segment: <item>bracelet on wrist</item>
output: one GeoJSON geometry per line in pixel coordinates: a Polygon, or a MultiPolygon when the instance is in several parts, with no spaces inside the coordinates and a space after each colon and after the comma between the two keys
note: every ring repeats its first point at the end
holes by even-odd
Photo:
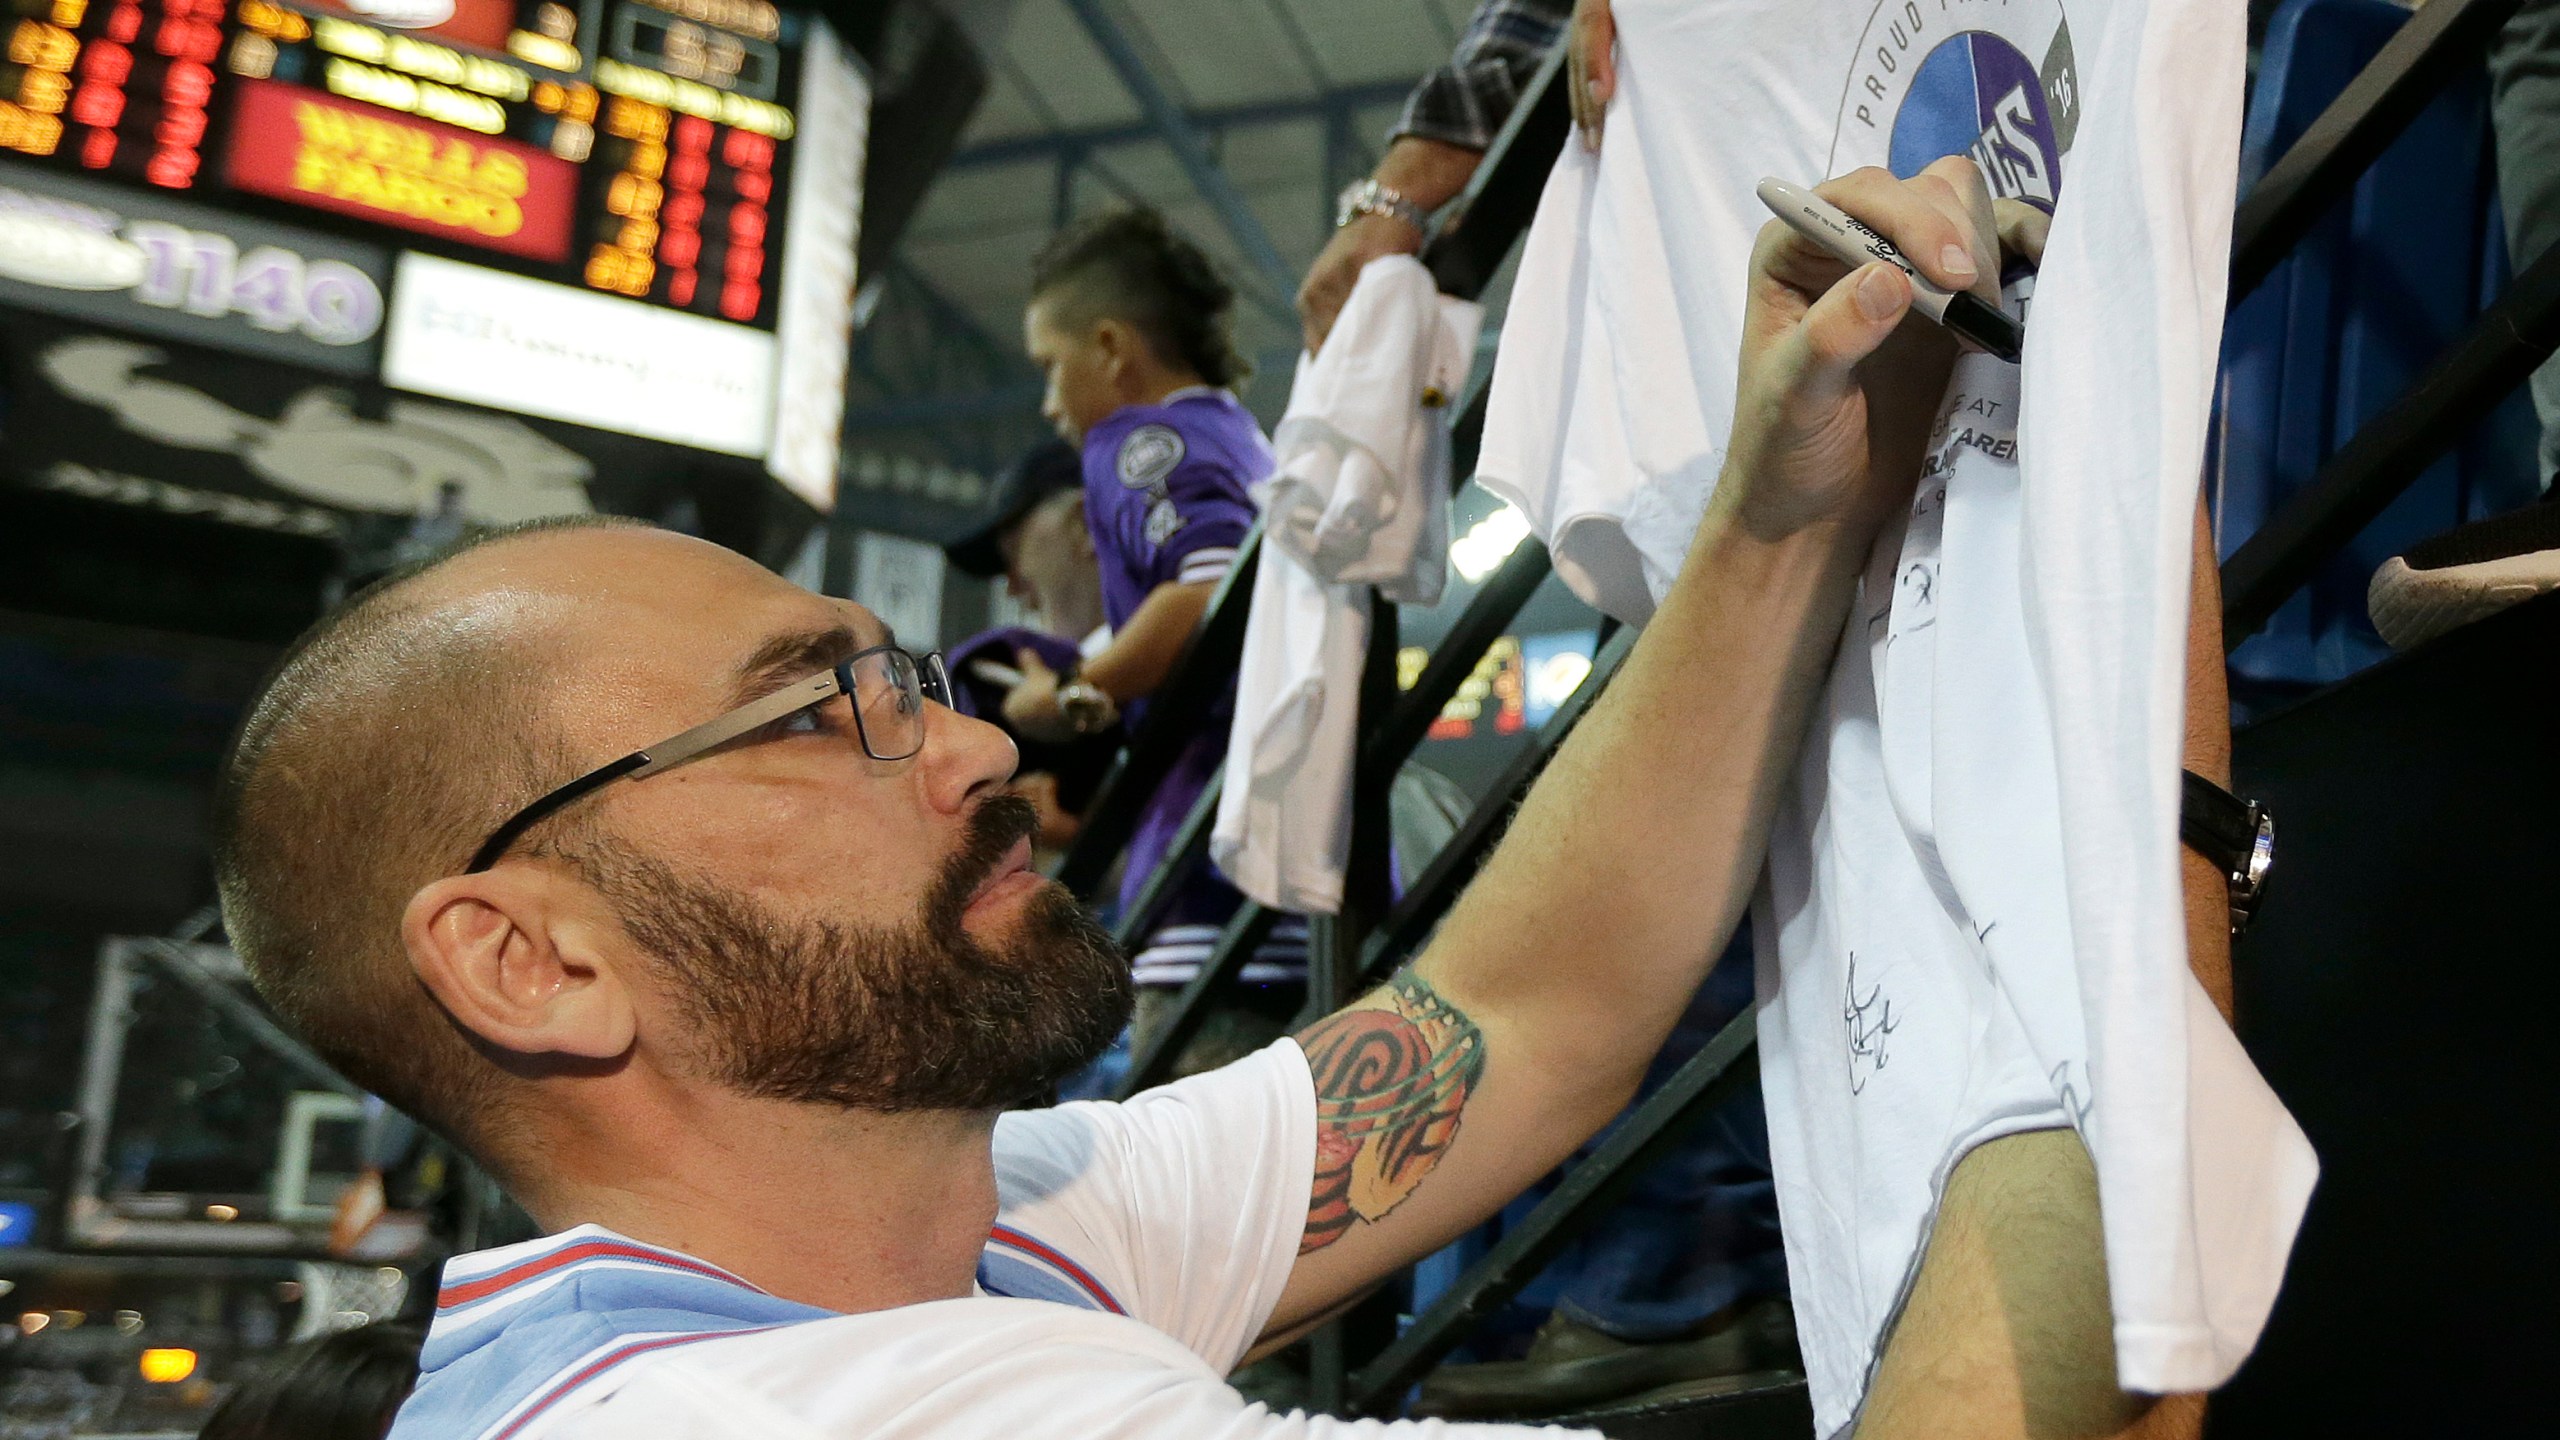
{"type": "Polygon", "coordinates": [[[1429,214],[1398,190],[1373,178],[1366,178],[1352,183],[1338,195],[1335,221],[1337,229],[1347,226],[1362,215],[1377,215],[1398,219],[1420,230],[1427,229],[1429,214]]]}

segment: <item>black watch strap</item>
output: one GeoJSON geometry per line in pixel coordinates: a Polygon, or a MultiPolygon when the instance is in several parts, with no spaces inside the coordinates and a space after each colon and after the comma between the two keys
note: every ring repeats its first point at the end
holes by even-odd
{"type": "Polygon", "coordinates": [[[2180,836],[2185,845],[2210,860],[2225,877],[2228,888],[2232,933],[2236,936],[2245,929],[2261,897],[2274,854],[2274,824],[2264,805],[2243,799],[2191,770],[2183,772],[2180,836]]]}

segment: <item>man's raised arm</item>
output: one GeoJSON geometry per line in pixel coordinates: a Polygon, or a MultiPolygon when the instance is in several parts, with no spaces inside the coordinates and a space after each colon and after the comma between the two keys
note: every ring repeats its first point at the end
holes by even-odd
{"type": "MultiPolygon", "coordinates": [[[[1912,491],[1931,414],[1944,389],[1953,342],[1909,311],[1908,280],[1882,263],[1851,272],[1773,223],[1753,254],[1734,432],[1722,478],[1683,571],[1617,678],[1528,796],[1505,839],[1421,956],[1380,990],[1304,1032],[1319,1105],[1316,1177],[1300,1258],[1268,1333],[1300,1327],[1493,1213],[1616,1115],[1738,921],[1760,868],[1768,826],[1875,532],[1912,491]]],[[[1886,233],[1939,284],[1987,292],[1998,271],[1988,197],[1974,168],[1958,156],[1908,181],[1865,170],[1821,186],[1824,196],[1886,233]]]]}

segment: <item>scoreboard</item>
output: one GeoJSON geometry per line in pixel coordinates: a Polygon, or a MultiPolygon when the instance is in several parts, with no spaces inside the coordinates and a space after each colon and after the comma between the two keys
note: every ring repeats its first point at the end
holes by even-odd
{"type": "MultiPolygon", "coordinates": [[[[842,356],[793,351],[844,345],[850,329],[851,253],[858,212],[866,91],[858,70],[821,23],[760,0],[0,0],[0,157],[24,162],[523,277],[618,302],[748,328],[774,348],[766,407],[821,396],[833,376],[839,417],[842,356]],[[810,87],[830,133],[803,136],[802,93],[810,87]]],[[[616,334],[623,344],[699,348],[708,332],[649,323],[536,301],[531,310],[572,331],[616,334]]],[[[832,452],[823,477],[802,416],[797,458],[767,457],[774,472],[821,506],[832,489],[832,452]]],[[[457,266],[402,261],[397,282],[487,298],[512,291],[463,278],[457,266]]],[[[547,396],[538,388],[513,408],[594,425],[611,397],[547,396]]],[[[635,413],[634,433],[753,454],[732,424],[718,441],[696,440],[675,417],[635,413]]],[[[414,367],[389,382],[487,404],[414,367]]],[[[393,298],[392,317],[446,315],[430,295],[393,298]]],[[[396,329],[385,339],[394,363],[404,350],[396,329]]],[[[768,441],[794,425],[765,420],[768,441]]]]}

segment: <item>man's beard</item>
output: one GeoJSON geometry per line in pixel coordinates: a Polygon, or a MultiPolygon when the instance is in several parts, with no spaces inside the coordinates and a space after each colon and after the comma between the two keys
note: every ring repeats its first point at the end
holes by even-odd
{"type": "Polygon", "coordinates": [[[688,1028],[688,1057],[706,1077],[748,1096],[889,1112],[994,1109],[1035,1097],[1102,1054],[1129,1021],[1133,996],[1129,965],[1103,929],[1061,888],[1047,886],[1026,899],[1013,936],[1000,946],[984,946],[963,927],[962,916],[975,892],[1038,822],[1030,803],[1008,794],[980,803],[964,838],[908,927],[868,926],[776,914],[742,895],[620,850],[588,849],[574,861],[610,900],[633,939],[661,964],[688,1028]]]}

